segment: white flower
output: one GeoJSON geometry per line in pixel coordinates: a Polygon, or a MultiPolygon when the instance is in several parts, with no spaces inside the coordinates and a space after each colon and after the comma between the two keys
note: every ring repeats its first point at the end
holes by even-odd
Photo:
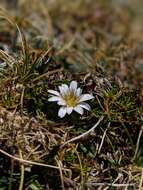
{"type": "Polygon", "coordinates": [[[93,95],[89,94],[82,94],[82,89],[77,87],[77,83],[76,81],[72,81],[70,84],[69,88],[68,85],[64,84],[63,83],[60,87],[59,85],[59,90],[60,92],[53,90],[49,90],[47,91],[53,95],[48,99],[48,101],[53,102],[58,102],[56,103],[62,107],[59,110],[58,115],[61,119],[62,118],[66,115],[66,112],[68,115],[72,113],[72,111],[76,111],[78,113],[82,115],[84,111],[83,109],[90,110],[90,105],[84,102],[86,101],[94,98],[93,95]]]}

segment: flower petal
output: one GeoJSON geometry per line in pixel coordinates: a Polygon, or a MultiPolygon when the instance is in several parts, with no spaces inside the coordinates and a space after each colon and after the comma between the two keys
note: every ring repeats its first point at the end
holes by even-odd
{"type": "Polygon", "coordinates": [[[85,94],[81,95],[79,102],[81,102],[89,100],[94,98],[94,96],[90,94],[85,94]]]}
{"type": "Polygon", "coordinates": [[[62,84],[61,86],[67,90],[69,89],[69,88],[67,84],[62,84]]]}
{"type": "Polygon", "coordinates": [[[58,91],[52,90],[48,90],[48,92],[54,95],[59,96],[60,96],[60,93],[58,91]]]}
{"type": "Polygon", "coordinates": [[[64,84],[62,84],[62,86],[65,94],[66,93],[70,90],[69,89],[68,85],[64,84]]]}
{"type": "Polygon", "coordinates": [[[62,118],[66,115],[66,107],[61,107],[59,110],[58,115],[61,119],[62,118]]]}
{"type": "Polygon", "coordinates": [[[67,107],[66,110],[67,108],[67,113],[70,115],[72,113],[73,109],[73,107],[67,107]]]}
{"type": "Polygon", "coordinates": [[[74,107],[74,110],[78,113],[82,115],[83,115],[83,111],[84,112],[82,107],[79,106],[81,105],[76,105],[78,106],[74,107]]]}
{"type": "Polygon", "coordinates": [[[61,86],[57,87],[59,88],[61,95],[63,91],[63,87],[61,86]]]}
{"type": "Polygon", "coordinates": [[[60,105],[65,106],[66,104],[66,102],[61,98],[60,102],[59,100],[57,104],[60,105]]]}
{"type": "Polygon", "coordinates": [[[77,89],[77,82],[76,81],[72,81],[70,84],[70,90],[76,91],[77,89]]]}
{"type": "Polygon", "coordinates": [[[61,95],[65,95],[69,90],[68,86],[65,84],[61,84],[63,85],[59,86],[59,88],[61,95]]]}
{"type": "Polygon", "coordinates": [[[81,103],[80,105],[79,103],[79,106],[89,111],[91,109],[89,104],[85,103],[81,103]]]}
{"type": "Polygon", "coordinates": [[[53,96],[48,99],[49,102],[60,101],[61,99],[61,98],[57,96],[53,96]]]}
{"type": "Polygon", "coordinates": [[[81,87],[80,89],[79,87],[76,92],[76,95],[79,96],[81,95],[82,91],[81,87]]]}

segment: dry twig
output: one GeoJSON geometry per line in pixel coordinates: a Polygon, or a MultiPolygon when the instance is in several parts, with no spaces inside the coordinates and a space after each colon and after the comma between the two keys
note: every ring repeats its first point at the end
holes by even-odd
{"type": "Polygon", "coordinates": [[[86,137],[91,135],[89,134],[92,134],[97,126],[99,125],[102,120],[103,120],[104,116],[101,116],[97,123],[89,130],[82,134],[71,139],[67,141],[62,145],[61,144],[61,148],[65,147],[67,144],[72,143],[73,143],[82,139],[86,138],[86,137]]]}
{"type": "Polygon", "coordinates": [[[40,166],[47,167],[55,169],[59,169],[58,170],[60,169],[68,172],[70,173],[72,172],[68,169],[64,168],[60,168],[56,166],[45,164],[37,162],[25,160],[20,158],[18,158],[14,156],[13,156],[10,154],[6,152],[1,149],[0,148],[0,153],[1,153],[16,161],[27,164],[31,165],[35,165],[40,166]]]}

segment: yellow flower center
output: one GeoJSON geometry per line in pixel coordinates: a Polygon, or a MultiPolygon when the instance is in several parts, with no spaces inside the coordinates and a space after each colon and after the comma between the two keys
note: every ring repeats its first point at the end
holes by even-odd
{"type": "Polygon", "coordinates": [[[75,95],[75,93],[71,91],[72,92],[70,92],[67,94],[63,96],[64,101],[65,101],[67,106],[70,107],[74,107],[78,104],[79,98],[79,97],[75,95]]]}

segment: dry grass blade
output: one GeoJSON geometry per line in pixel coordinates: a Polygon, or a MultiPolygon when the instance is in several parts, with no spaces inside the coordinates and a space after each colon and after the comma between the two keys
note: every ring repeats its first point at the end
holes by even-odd
{"type": "Polygon", "coordinates": [[[62,167],[61,167],[62,165],[61,161],[56,159],[57,164],[59,168],[60,175],[61,181],[62,190],[65,190],[64,184],[64,180],[62,171],[62,167]]]}
{"type": "Polygon", "coordinates": [[[128,187],[126,188],[130,187],[134,187],[136,185],[134,184],[121,184],[113,183],[115,184],[110,183],[112,184],[108,183],[96,183],[92,182],[94,183],[86,183],[86,186],[89,188],[100,187],[105,186],[119,188],[126,187],[124,188],[128,187]]]}
{"type": "MultiPolygon", "coordinates": [[[[19,188],[19,190],[23,190],[24,184],[24,166],[22,162],[21,167],[21,178],[19,188]]],[[[22,157],[22,153],[20,149],[19,151],[20,159],[24,159],[22,157]]]]}
{"type": "Polygon", "coordinates": [[[142,125],[138,136],[138,137],[136,145],[135,153],[133,159],[134,160],[135,160],[139,149],[139,146],[142,135],[143,131],[143,127],[142,125]]]}
{"type": "Polygon", "coordinates": [[[0,49],[0,58],[4,61],[10,66],[8,67],[12,67],[13,63],[15,63],[15,59],[11,56],[9,55],[4,51],[0,49]]]}
{"type": "Polygon", "coordinates": [[[102,120],[103,120],[104,116],[101,116],[97,123],[89,130],[82,134],[71,139],[67,141],[62,145],[61,144],[61,148],[65,147],[66,145],[70,143],[74,143],[78,141],[83,140],[83,139],[88,137],[89,136],[93,133],[94,133],[95,128],[99,125],[102,120]]]}
{"type": "MultiPolygon", "coordinates": [[[[16,156],[13,156],[10,154],[0,149],[0,152],[5,155],[14,160],[24,164],[24,163],[27,164],[31,165],[35,165],[43,167],[46,167],[59,170],[59,167],[51,165],[41,163],[30,161],[15,157],[16,156]]],[[[70,170],[65,168],[60,168],[64,171],[66,171],[70,173],[70,170]]]]}
{"type": "Polygon", "coordinates": [[[143,188],[143,169],[142,167],[141,173],[141,177],[139,186],[139,190],[142,190],[143,188]]]}

